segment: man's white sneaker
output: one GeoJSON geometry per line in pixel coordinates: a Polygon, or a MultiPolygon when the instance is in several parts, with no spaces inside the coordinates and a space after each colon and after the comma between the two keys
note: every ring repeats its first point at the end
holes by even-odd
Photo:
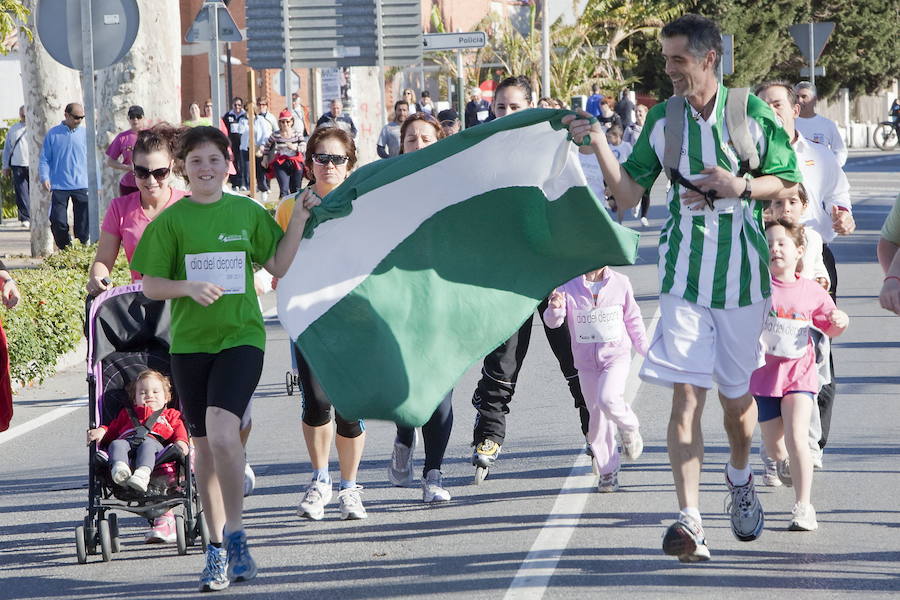
{"type": "Polygon", "coordinates": [[[706,561],[710,560],[710,553],[705,539],[705,535],[701,524],[688,515],[681,513],[678,520],[667,528],[663,541],[663,550],[665,554],[678,557],[679,561],[687,563],[706,561]]]}
{"type": "Polygon", "coordinates": [[[730,514],[730,523],[733,534],[739,541],[753,541],[760,536],[764,527],[764,513],[756,493],[752,473],[746,485],[733,485],[727,475],[726,469],[726,481],[730,492],[726,500],[726,512],[730,514]]]}
{"type": "Polygon", "coordinates": [[[451,498],[450,493],[443,487],[442,478],[442,473],[437,469],[433,469],[428,471],[425,478],[422,482],[423,496],[423,502],[427,503],[440,502],[448,502],[451,498]]]}
{"type": "Polygon", "coordinates": [[[645,217],[641,217],[640,220],[641,224],[645,227],[649,227],[650,224],[648,219],[645,217]]]}
{"type": "Polygon", "coordinates": [[[361,499],[361,494],[362,486],[356,485],[356,486],[343,489],[338,492],[338,496],[341,515],[341,519],[346,520],[364,519],[368,517],[361,499]]]}
{"type": "Polygon", "coordinates": [[[309,485],[300,503],[298,512],[299,516],[315,520],[321,520],[324,515],[324,508],[331,501],[333,494],[331,483],[323,483],[314,479],[309,485]]]}
{"type": "Polygon", "coordinates": [[[791,531],[815,531],[818,527],[815,509],[811,504],[806,504],[796,503],[792,510],[792,519],[788,528],[791,531]]]}

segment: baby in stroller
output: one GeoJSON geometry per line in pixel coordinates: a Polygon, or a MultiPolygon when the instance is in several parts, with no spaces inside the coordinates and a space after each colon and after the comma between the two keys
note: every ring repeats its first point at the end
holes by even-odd
{"type": "Polygon", "coordinates": [[[101,426],[87,431],[87,444],[98,440],[101,447],[105,448],[109,457],[111,477],[114,484],[128,487],[140,492],[146,492],[157,455],[169,444],[176,444],[184,456],[188,454],[188,436],[179,411],[173,408],[166,408],[172,399],[171,384],[168,378],[156,370],[146,369],[139,374],[129,387],[129,393],[134,405],[123,407],[108,426],[101,426]],[[131,464],[129,456],[133,456],[133,472],[131,464]]]}

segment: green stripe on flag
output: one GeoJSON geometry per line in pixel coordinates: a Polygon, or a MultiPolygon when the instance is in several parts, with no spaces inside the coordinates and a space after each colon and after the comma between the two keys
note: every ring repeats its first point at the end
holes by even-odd
{"type": "Polygon", "coordinates": [[[637,250],[638,234],[614,223],[587,188],[575,186],[551,202],[535,187],[504,187],[457,203],[434,214],[389,253],[363,281],[300,334],[297,344],[337,410],[347,419],[366,418],[384,419],[415,427],[429,420],[439,401],[469,367],[511,336],[546,295],[555,287],[595,267],[633,263],[637,250]]]}

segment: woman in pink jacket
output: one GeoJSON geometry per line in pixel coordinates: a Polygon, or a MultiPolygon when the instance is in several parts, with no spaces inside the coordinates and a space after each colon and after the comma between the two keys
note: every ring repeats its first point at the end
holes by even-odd
{"type": "Polygon", "coordinates": [[[593,452],[594,469],[600,476],[598,487],[599,492],[617,491],[620,460],[615,434],[617,426],[621,434],[623,450],[627,458],[634,461],[642,454],[643,446],[637,415],[624,400],[624,391],[630,363],[632,344],[639,354],[646,355],[648,341],[640,310],[635,300],[628,276],[604,267],[575,278],[553,291],[543,319],[548,327],[557,328],[568,318],[575,367],[578,371],[581,387],[590,416],[587,440],[593,452]]]}

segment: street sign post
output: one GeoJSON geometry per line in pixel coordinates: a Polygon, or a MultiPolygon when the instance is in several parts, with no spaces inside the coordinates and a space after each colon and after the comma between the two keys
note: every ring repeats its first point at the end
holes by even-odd
{"type": "MultiPolygon", "coordinates": [[[[486,33],[476,32],[439,33],[431,34],[423,34],[423,51],[455,50],[458,76],[457,85],[458,115],[464,115],[465,97],[465,81],[463,69],[462,49],[481,48],[486,45],[486,33]]],[[[460,121],[464,123],[464,118],[460,121]]]]}
{"type": "Polygon", "coordinates": [[[810,81],[814,86],[817,73],[815,62],[821,55],[829,37],[833,31],[835,26],[834,22],[823,22],[819,23],[811,23],[797,24],[790,27],[789,31],[794,41],[800,50],[801,54],[809,61],[809,72],[810,81]]]}
{"type": "Polygon", "coordinates": [[[90,242],[96,242],[99,238],[99,162],[97,154],[94,75],[96,70],[108,67],[120,61],[130,50],[136,38],[139,27],[139,11],[136,0],[81,0],[77,3],[64,0],[39,0],[37,7],[37,26],[40,42],[54,59],[67,67],[81,71],[85,115],[86,155],[88,182],[88,217],[90,242]]]}
{"type": "Polygon", "coordinates": [[[223,105],[219,81],[221,77],[218,50],[220,41],[232,42],[243,41],[244,37],[223,2],[215,0],[207,0],[198,13],[191,27],[185,37],[187,42],[209,41],[209,69],[210,73],[211,97],[213,104],[213,119],[221,119],[223,105]]]}

